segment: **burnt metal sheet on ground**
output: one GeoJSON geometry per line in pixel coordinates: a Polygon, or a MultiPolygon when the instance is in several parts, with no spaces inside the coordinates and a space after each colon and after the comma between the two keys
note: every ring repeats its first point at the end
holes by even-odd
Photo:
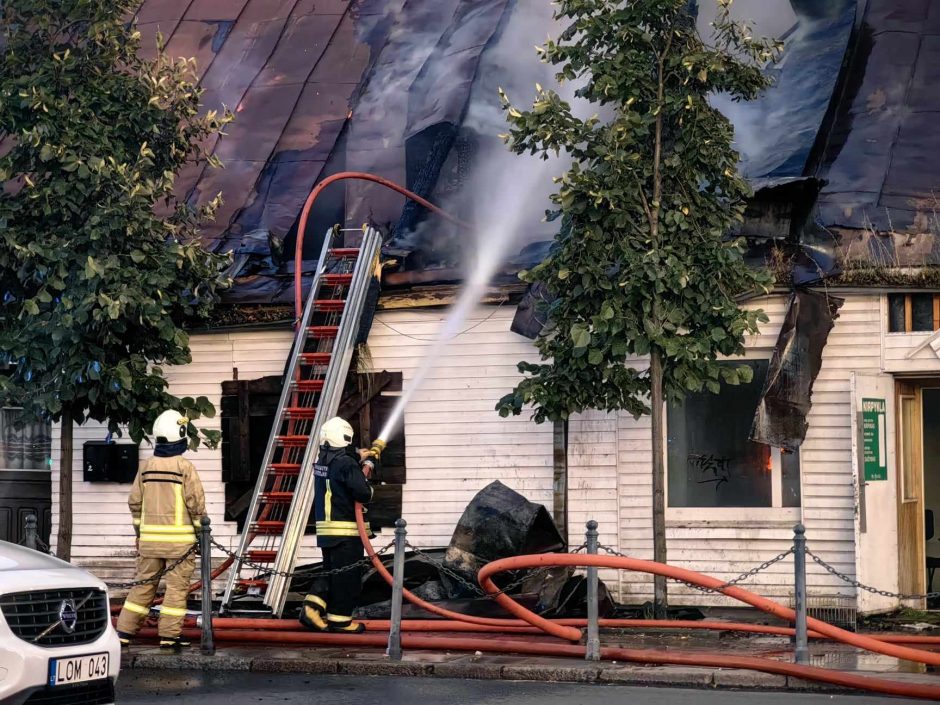
{"type": "MultiPolygon", "coordinates": [[[[478,573],[485,564],[505,557],[566,550],[566,543],[543,505],[531,502],[499,481],[494,481],[477,493],[460,518],[443,560],[444,567],[460,575],[474,584],[478,573]]],[[[465,591],[456,581],[445,574],[443,580],[451,597],[463,596],[465,591]]]]}
{"type": "Polygon", "coordinates": [[[426,63],[425,68],[413,85],[409,97],[408,124],[406,136],[410,137],[433,125],[443,122],[461,123],[481,53],[498,29],[509,4],[509,0],[481,0],[472,3],[462,2],[451,26],[445,34],[426,63]]]}
{"type": "Polygon", "coordinates": [[[808,424],[806,419],[811,407],[812,387],[821,367],[823,350],[844,300],[821,292],[798,290],[792,295],[770,363],[765,383],[752,426],[750,440],[792,451],[798,449],[805,437],[808,424]]]}
{"type": "Polygon", "coordinates": [[[349,110],[349,102],[355,87],[347,83],[309,83],[304,86],[296,106],[277,143],[275,150],[278,161],[326,161],[329,157],[346,121],[349,110]]]}

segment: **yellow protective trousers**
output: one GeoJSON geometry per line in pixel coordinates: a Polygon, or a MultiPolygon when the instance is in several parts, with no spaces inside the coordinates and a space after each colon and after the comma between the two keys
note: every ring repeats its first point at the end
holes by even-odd
{"type": "MultiPolygon", "coordinates": [[[[164,577],[166,588],[159,619],[158,630],[160,638],[171,639],[180,636],[186,611],[186,607],[191,578],[195,567],[195,558],[190,554],[178,565],[170,570],[164,577]]],[[[157,589],[157,581],[152,581],[132,588],[126,599],[117,623],[117,631],[131,635],[136,634],[147,617],[157,589]]],[[[179,558],[156,558],[139,556],[137,564],[137,572],[135,581],[150,580],[162,572],[167,566],[176,562],[179,558]]]]}

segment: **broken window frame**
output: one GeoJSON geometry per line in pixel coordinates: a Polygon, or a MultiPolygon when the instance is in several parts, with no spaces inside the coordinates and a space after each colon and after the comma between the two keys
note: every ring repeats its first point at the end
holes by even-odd
{"type": "MultiPolygon", "coordinates": [[[[803,493],[803,456],[798,452],[800,506],[784,506],[784,485],[782,453],[779,448],[771,447],[771,506],[743,506],[689,507],[674,506],[670,505],[669,488],[669,406],[667,402],[664,406],[663,445],[666,453],[664,487],[667,522],[706,521],[726,520],[735,523],[758,523],[770,521],[799,521],[802,515],[803,493]],[[729,517],[729,510],[734,513],[729,517]]],[[[770,364],[770,357],[766,355],[746,355],[742,358],[721,360],[729,364],[764,361],[770,364]]],[[[742,415],[742,427],[745,437],[749,434],[752,413],[742,415]]]]}
{"type": "Polygon", "coordinates": [[[892,335],[926,334],[940,331],[940,293],[934,292],[889,292],[885,297],[886,333],[892,335]],[[932,325],[931,329],[921,328],[914,329],[914,296],[932,296],[932,325]],[[896,322],[892,312],[892,302],[897,300],[903,296],[904,312],[903,330],[897,330],[896,322]]]}

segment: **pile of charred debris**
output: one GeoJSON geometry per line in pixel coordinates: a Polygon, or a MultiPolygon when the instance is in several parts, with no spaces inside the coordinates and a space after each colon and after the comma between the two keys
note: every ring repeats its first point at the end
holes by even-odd
{"type": "MultiPolygon", "coordinates": [[[[487,563],[512,556],[569,551],[567,543],[544,506],[531,501],[496,480],[480,491],[467,506],[447,547],[408,550],[405,560],[404,587],[423,599],[464,614],[487,617],[507,617],[506,613],[492,598],[485,596],[477,581],[479,570],[487,563]]],[[[497,586],[525,606],[546,617],[586,617],[586,577],[578,569],[554,567],[503,573],[493,579],[497,586]]],[[[389,619],[391,589],[372,567],[363,571],[363,590],[356,616],[362,619],[389,619]]],[[[299,567],[291,586],[292,597],[299,601],[306,592],[315,591],[324,577],[318,573],[323,567],[318,563],[299,567]]],[[[599,616],[640,616],[646,608],[629,609],[615,604],[606,585],[599,581],[599,616]]],[[[405,602],[403,608],[403,618],[426,619],[434,616],[405,602]]],[[[392,569],[392,555],[383,555],[387,569],[392,569]]],[[[294,614],[292,603],[284,615],[294,614]]],[[[384,540],[375,542],[376,548],[385,544],[384,540]]]]}

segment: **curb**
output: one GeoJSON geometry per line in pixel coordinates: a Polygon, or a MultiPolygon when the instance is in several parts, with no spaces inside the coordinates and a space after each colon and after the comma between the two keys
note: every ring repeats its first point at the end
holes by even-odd
{"type": "Polygon", "coordinates": [[[851,689],[784,676],[744,670],[628,665],[609,663],[572,662],[558,659],[557,664],[527,664],[522,658],[455,655],[444,661],[440,654],[432,661],[429,655],[406,655],[402,661],[391,662],[378,652],[359,659],[326,654],[321,657],[314,654],[291,658],[254,657],[221,653],[209,657],[197,652],[171,655],[144,653],[122,655],[122,669],[179,670],[214,672],[241,672],[305,674],[315,675],[332,674],[426,677],[462,679],[551,682],[733,690],[788,691],[840,693],[855,692],[851,689]]]}

